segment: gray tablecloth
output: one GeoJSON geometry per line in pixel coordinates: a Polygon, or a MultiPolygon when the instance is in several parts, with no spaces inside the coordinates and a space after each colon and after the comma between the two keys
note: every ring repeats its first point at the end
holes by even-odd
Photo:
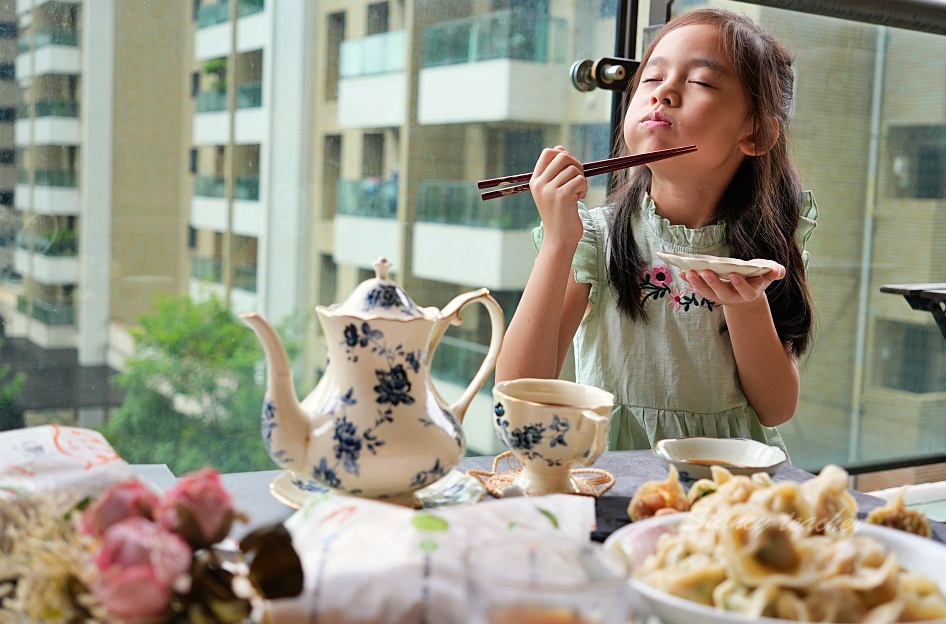
{"type": "MultiPolygon", "coordinates": [[[[641,484],[646,481],[666,478],[667,470],[663,462],[650,451],[607,451],[593,466],[605,470],[615,476],[615,484],[608,493],[597,501],[598,531],[593,537],[600,540],[614,530],[627,523],[626,509],[629,499],[641,484]]],[[[252,527],[285,520],[295,511],[275,499],[270,493],[270,484],[282,471],[269,471],[225,474],[222,478],[224,483],[234,495],[237,508],[245,512],[250,518],[250,525],[236,525],[234,535],[237,539],[252,527]]],[[[813,474],[788,464],[782,466],[774,476],[775,480],[803,481],[812,478],[813,474]]],[[[494,457],[469,457],[463,459],[458,467],[462,470],[491,470],[494,457]]],[[[862,515],[873,508],[883,505],[885,501],[861,492],[852,491],[862,515]]],[[[939,541],[946,542],[946,524],[933,522],[934,532],[939,541]]]]}

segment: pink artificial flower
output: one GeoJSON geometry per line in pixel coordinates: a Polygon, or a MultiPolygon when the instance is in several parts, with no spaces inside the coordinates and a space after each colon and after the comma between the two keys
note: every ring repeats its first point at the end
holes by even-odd
{"type": "Polygon", "coordinates": [[[192,548],[180,537],[143,517],[132,517],[111,526],[104,534],[102,545],[94,560],[101,574],[93,585],[93,591],[109,613],[127,624],[137,624],[163,617],[168,613],[175,580],[189,572],[193,556],[192,548]]]}
{"type": "Polygon", "coordinates": [[[233,508],[231,495],[222,484],[218,472],[210,468],[204,468],[198,471],[185,475],[178,480],[175,486],[166,493],[156,512],[156,519],[162,526],[184,537],[195,549],[209,546],[223,540],[228,534],[236,515],[233,508]]]}
{"type": "Polygon", "coordinates": [[[651,283],[658,286],[668,286],[672,281],[672,275],[669,269],[664,265],[659,265],[654,267],[650,271],[651,283]]]}
{"type": "Polygon", "coordinates": [[[83,512],[81,525],[82,531],[100,539],[109,527],[128,518],[139,517],[151,519],[159,502],[159,497],[146,486],[138,481],[131,481],[116,484],[111,487],[83,512]]]}

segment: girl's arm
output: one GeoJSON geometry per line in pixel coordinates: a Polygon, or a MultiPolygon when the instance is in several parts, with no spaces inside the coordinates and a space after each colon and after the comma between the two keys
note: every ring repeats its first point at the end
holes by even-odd
{"type": "Polygon", "coordinates": [[[584,229],[577,211],[577,202],[587,193],[587,182],[583,174],[581,163],[559,146],[542,151],[530,181],[531,191],[542,218],[544,231],[543,242],[515,314],[507,329],[496,367],[496,381],[526,377],[554,378],[559,375],[570,342],[582,318],[590,288],[589,284],[578,284],[572,277],[571,263],[584,229]]]}
{"type": "Polygon", "coordinates": [[[748,278],[733,274],[724,282],[711,272],[687,272],[686,279],[704,295],[722,305],[735,357],[737,370],[744,393],[764,426],[774,426],[787,422],[794,414],[799,400],[800,384],[797,363],[778,337],[764,291],[771,282],[784,276],[785,269],[779,266],[780,274],[748,278]]]}

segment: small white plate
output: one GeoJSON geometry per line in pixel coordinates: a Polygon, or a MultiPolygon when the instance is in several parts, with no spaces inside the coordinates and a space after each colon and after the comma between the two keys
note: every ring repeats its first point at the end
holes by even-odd
{"type": "Polygon", "coordinates": [[[665,439],[658,441],[653,448],[655,454],[668,465],[675,465],[682,481],[691,481],[702,478],[711,478],[711,465],[719,465],[734,474],[749,475],[758,472],[774,473],[787,459],[786,453],[780,448],[749,439],[697,437],[665,439]]]}
{"type": "MultiPolygon", "coordinates": [[[[942,543],[894,529],[866,523],[857,523],[855,530],[857,534],[872,538],[896,554],[901,565],[907,570],[921,574],[935,581],[942,591],[946,592],[946,547],[942,543]]],[[[769,618],[752,618],[738,613],[726,611],[674,596],[632,578],[629,581],[633,591],[639,595],[662,624],[764,624],[785,624],[788,620],[769,618]]],[[[689,514],[680,513],[650,518],[627,525],[617,530],[604,541],[604,548],[621,554],[633,567],[655,551],[658,538],[665,533],[675,533],[679,525],[689,514]]],[[[943,620],[934,620],[924,624],[946,624],[943,620]]]]}
{"type": "Polygon", "coordinates": [[[657,252],[658,257],[682,270],[711,270],[721,278],[725,278],[734,273],[747,277],[759,276],[769,272],[779,265],[773,261],[762,259],[744,260],[733,258],[694,254],[670,252],[657,252]]]}
{"type": "MultiPolygon", "coordinates": [[[[486,494],[486,489],[480,480],[459,470],[451,470],[444,477],[432,484],[415,492],[416,506],[426,508],[466,504],[478,502],[486,494]]],[[[330,492],[328,488],[295,478],[291,471],[284,471],[270,483],[270,491],[273,497],[289,507],[296,509],[301,508],[313,493],[330,492]]]]}

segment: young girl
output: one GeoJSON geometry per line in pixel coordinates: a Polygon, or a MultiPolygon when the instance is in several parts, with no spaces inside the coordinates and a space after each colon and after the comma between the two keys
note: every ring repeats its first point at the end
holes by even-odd
{"type": "Polygon", "coordinates": [[[807,349],[812,328],[812,306],[805,279],[804,243],[813,228],[816,208],[809,194],[803,191],[787,150],[786,125],[791,106],[793,77],[788,52],[771,36],[741,14],[709,9],[690,12],[671,21],[655,36],[633,81],[623,132],[628,154],[695,144],[697,151],[629,171],[605,207],[587,210],[578,202],[588,191],[581,163],[560,146],[541,153],[529,184],[543,223],[535,232],[538,256],[516,313],[509,326],[497,368],[497,380],[524,377],[557,378],[573,338],[577,380],[614,392],[616,403],[609,434],[611,449],[643,449],[664,438],[689,436],[746,437],[784,447],[774,427],[792,418],[799,398],[798,357],[807,349]],[[765,275],[745,278],[734,273],[722,279],[712,272],[670,269],[655,253],[661,251],[775,260],[780,265],[765,275]]]}

